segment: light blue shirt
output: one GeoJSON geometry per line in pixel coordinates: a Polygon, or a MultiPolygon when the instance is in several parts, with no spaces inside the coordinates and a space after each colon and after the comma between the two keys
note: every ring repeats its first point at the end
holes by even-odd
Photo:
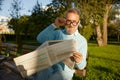
{"type": "MultiPolygon", "coordinates": [[[[46,41],[51,40],[65,40],[72,39],[76,40],[76,41],[78,45],[78,49],[79,53],[81,53],[83,57],[81,61],[82,62],[76,63],[75,67],[79,69],[84,69],[86,65],[86,61],[87,47],[87,42],[85,38],[77,31],[79,30],[74,31],[76,32],[71,35],[67,35],[65,30],[55,30],[55,28],[53,24],[52,24],[49,26],[48,27],[38,34],[37,39],[38,42],[43,43],[46,41]]],[[[58,64],[55,65],[58,65],[59,67],[59,65],[60,64],[60,68],[61,67],[62,67],[64,71],[68,71],[69,72],[74,73],[74,70],[72,70],[65,65],[65,64],[59,63],[58,63],[58,64]]]]}

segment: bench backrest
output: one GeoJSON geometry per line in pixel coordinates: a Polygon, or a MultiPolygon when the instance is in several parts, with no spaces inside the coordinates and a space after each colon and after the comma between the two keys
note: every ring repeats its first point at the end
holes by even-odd
{"type": "Polygon", "coordinates": [[[22,48],[22,54],[25,54],[30,52],[36,49],[38,46],[28,45],[23,45],[22,48]]]}
{"type": "MultiPolygon", "coordinates": [[[[16,56],[17,54],[18,45],[17,44],[9,43],[2,43],[0,46],[0,54],[8,54],[12,56],[16,56]]],[[[28,45],[24,45],[23,44],[22,49],[21,55],[28,53],[36,49],[38,46],[28,45]]]]}
{"type": "Polygon", "coordinates": [[[19,47],[15,44],[11,43],[2,43],[0,46],[0,54],[11,55],[15,56],[17,52],[17,47],[19,47]]]}

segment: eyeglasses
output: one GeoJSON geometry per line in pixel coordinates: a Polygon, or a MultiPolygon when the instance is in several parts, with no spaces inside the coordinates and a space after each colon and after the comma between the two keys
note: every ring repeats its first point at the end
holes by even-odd
{"type": "Polygon", "coordinates": [[[79,22],[80,21],[76,22],[77,21],[66,20],[66,25],[71,25],[72,23],[73,26],[77,26],[79,22]]]}

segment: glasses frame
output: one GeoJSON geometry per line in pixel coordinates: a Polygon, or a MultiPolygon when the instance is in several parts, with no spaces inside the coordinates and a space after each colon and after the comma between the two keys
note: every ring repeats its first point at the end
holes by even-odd
{"type": "Polygon", "coordinates": [[[79,22],[80,21],[76,22],[70,20],[66,20],[66,25],[71,25],[72,23],[73,26],[77,26],[79,22]],[[67,22],[70,21],[69,23],[67,22]]]}

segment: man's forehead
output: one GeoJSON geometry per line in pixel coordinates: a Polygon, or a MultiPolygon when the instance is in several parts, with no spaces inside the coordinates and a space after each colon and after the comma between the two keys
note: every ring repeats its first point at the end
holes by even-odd
{"type": "Polygon", "coordinates": [[[78,15],[74,13],[69,13],[66,15],[66,19],[74,21],[78,21],[79,19],[79,15],[78,15]]]}

